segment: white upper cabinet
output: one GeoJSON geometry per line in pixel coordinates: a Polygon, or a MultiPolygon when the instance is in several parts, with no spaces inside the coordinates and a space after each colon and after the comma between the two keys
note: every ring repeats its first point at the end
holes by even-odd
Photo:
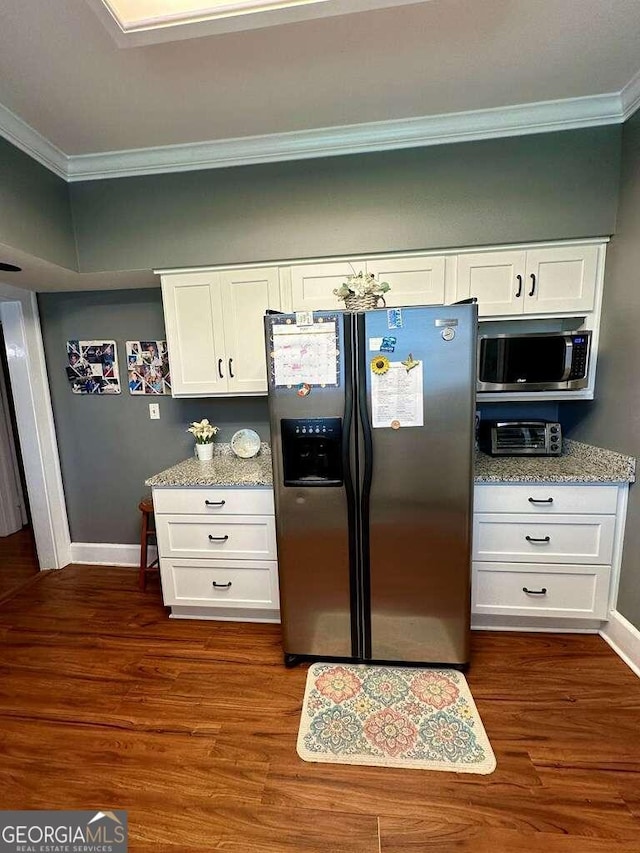
{"type": "Polygon", "coordinates": [[[222,308],[218,273],[211,272],[162,276],[162,288],[164,313],[172,383],[172,396],[195,397],[227,392],[227,379],[223,367],[226,362],[222,308]]]}
{"type": "Polygon", "coordinates": [[[341,310],[344,306],[342,301],[332,291],[340,286],[348,275],[362,271],[374,274],[378,280],[388,282],[391,289],[383,296],[388,307],[414,305],[443,304],[445,291],[445,256],[411,256],[361,260],[355,259],[350,262],[337,261],[332,263],[306,264],[291,267],[292,307],[294,311],[315,310],[341,310]]]}
{"type": "Polygon", "coordinates": [[[292,307],[294,311],[339,310],[344,307],[342,302],[332,291],[337,288],[345,281],[346,277],[366,267],[363,261],[355,261],[351,263],[345,262],[339,262],[308,264],[291,267],[291,274],[292,307]]]}
{"type": "Polygon", "coordinates": [[[220,273],[226,353],[226,374],[228,381],[228,391],[237,394],[267,392],[267,380],[264,335],[264,315],[268,309],[280,310],[280,294],[278,268],[228,270],[220,273]]]}
{"type": "Polygon", "coordinates": [[[379,281],[387,281],[392,289],[384,295],[386,304],[390,307],[418,305],[443,304],[445,297],[445,256],[426,256],[421,258],[415,257],[367,260],[366,271],[374,274],[379,281]]]}
{"type": "Polygon", "coordinates": [[[456,300],[477,296],[480,316],[505,316],[554,314],[588,312],[594,309],[598,269],[598,246],[578,244],[574,246],[557,246],[515,251],[507,250],[459,254],[457,259],[456,300]]]}
{"type": "Polygon", "coordinates": [[[478,298],[479,315],[511,315],[522,312],[524,299],[525,252],[496,251],[462,254],[457,257],[456,301],[472,297],[478,298]]]}
{"type": "Polygon", "coordinates": [[[526,274],[525,313],[550,313],[590,311],[594,306],[596,288],[598,261],[598,248],[594,246],[579,245],[527,250],[526,274]]]}
{"type": "Polygon", "coordinates": [[[280,310],[279,276],[276,268],[166,274],[162,276],[163,302],[172,381],[173,397],[194,397],[224,395],[265,394],[267,389],[263,320],[266,309],[280,310]]]}
{"type": "MultiPolygon", "coordinates": [[[[538,318],[553,322],[560,318],[584,315],[584,328],[593,331],[589,387],[579,394],[571,392],[571,399],[593,398],[606,239],[596,239],[552,244],[531,244],[472,251],[443,250],[439,255],[433,253],[311,261],[252,268],[222,268],[162,273],[162,288],[173,397],[193,397],[267,394],[267,384],[263,318],[267,309],[286,311],[344,310],[344,302],[334,294],[350,275],[364,271],[391,285],[384,297],[387,306],[442,305],[474,297],[478,298],[479,316],[499,321],[521,318],[529,322],[538,318]]],[[[562,392],[549,392],[548,399],[562,399],[562,392]]],[[[503,393],[495,399],[505,400],[503,393]]]]}

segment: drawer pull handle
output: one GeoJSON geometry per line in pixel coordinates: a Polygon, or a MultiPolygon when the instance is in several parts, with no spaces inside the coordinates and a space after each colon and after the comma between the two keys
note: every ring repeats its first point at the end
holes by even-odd
{"type": "Polygon", "coordinates": [[[208,536],[210,542],[211,541],[221,541],[226,542],[229,538],[228,534],[221,537],[215,537],[211,535],[208,536]]]}
{"type": "Polygon", "coordinates": [[[205,505],[208,506],[214,506],[219,507],[224,506],[226,502],[225,500],[217,501],[213,501],[205,500],[205,505]]]}
{"type": "Polygon", "coordinates": [[[550,542],[550,536],[546,536],[542,538],[537,538],[531,537],[528,535],[526,535],[525,538],[528,542],[533,543],[546,543],[550,542]]]}
{"type": "Polygon", "coordinates": [[[546,499],[537,499],[530,497],[529,496],[528,501],[533,504],[549,504],[549,505],[553,504],[553,499],[554,498],[550,497],[546,499]]]}
{"type": "Polygon", "coordinates": [[[529,595],[546,595],[547,593],[547,588],[543,588],[539,590],[533,590],[526,588],[528,587],[523,587],[522,589],[524,593],[528,594],[529,595]]]}
{"type": "Polygon", "coordinates": [[[214,588],[219,589],[227,589],[231,588],[232,584],[231,580],[225,584],[218,583],[214,581],[213,580],[212,584],[214,588]]]}

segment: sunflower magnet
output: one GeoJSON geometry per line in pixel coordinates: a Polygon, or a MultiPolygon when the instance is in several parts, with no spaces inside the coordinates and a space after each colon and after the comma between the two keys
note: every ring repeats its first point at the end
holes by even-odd
{"type": "Polygon", "coordinates": [[[390,362],[386,355],[377,355],[371,360],[370,364],[372,372],[376,375],[383,375],[387,373],[390,367],[390,362]]]}

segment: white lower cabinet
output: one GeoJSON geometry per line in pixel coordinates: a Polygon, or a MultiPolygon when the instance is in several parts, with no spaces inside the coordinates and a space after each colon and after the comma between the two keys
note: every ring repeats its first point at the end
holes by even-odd
{"type": "Polygon", "coordinates": [[[164,603],[171,608],[173,617],[213,619],[236,621],[279,621],[279,601],[273,493],[270,489],[250,489],[188,487],[182,488],[156,487],[153,494],[163,597],[164,603]]]}
{"type": "Polygon", "coordinates": [[[499,624],[499,617],[515,617],[525,620],[523,626],[548,623],[551,618],[560,619],[565,627],[575,621],[576,625],[607,619],[614,567],[619,560],[620,541],[624,524],[622,495],[623,485],[586,485],[538,483],[529,485],[515,484],[476,484],[474,510],[472,585],[472,612],[475,624],[483,624],[482,617],[488,617],[487,626],[499,624]]]}

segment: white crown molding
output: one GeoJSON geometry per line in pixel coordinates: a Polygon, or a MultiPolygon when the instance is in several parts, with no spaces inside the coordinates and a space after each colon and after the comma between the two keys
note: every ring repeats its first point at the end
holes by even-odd
{"type": "Polygon", "coordinates": [[[228,167],[263,163],[361,153],[556,131],[619,123],[623,120],[619,94],[606,94],[597,96],[466,112],[267,135],[190,144],[73,156],[69,158],[68,181],[77,181],[228,167]]]}
{"type": "Polygon", "coordinates": [[[638,72],[620,92],[621,107],[623,115],[624,122],[640,108],[640,72],[638,72]]]}
{"type": "MultiPolygon", "coordinates": [[[[439,115],[213,141],[79,155],[66,155],[6,108],[0,106],[0,134],[69,182],[189,171],[372,152],[567,130],[622,123],[626,116],[621,92],[594,96],[439,115]]],[[[640,105],[640,74],[623,91],[630,115],[633,104],[640,105]]]]}
{"type": "Polygon", "coordinates": [[[13,113],[7,108],[0,104],[0,134],[18,148],[67,181],[68,177],[68,157],[59,149],[24,121],[13,113]]]}

